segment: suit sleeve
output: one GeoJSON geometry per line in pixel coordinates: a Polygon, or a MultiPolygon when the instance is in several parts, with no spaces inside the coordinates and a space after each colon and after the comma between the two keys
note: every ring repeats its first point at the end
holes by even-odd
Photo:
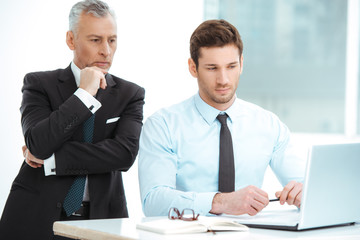
{"type": "Polygon", "coordinates": [[[115,170],[126,171],[133,165],[139,149],[139,141],[142,124],[143,114],[144,96],[145,92],[143,88],[138,88],[136,92],[130,100],[126,108],[122,113],[119,121],[115,130],[114,136],[95,143],[67,142],[55,153],[56,165],[56,175],[99,174],[109,172],[115,170]]]}
{"type": "Polygon", "coordinates": [[[70,96],[66,101],[61,104],[57,110],[53,110],[51,103],[51,98],[48,94],[49,91],[45,91],[43,84],[38,75],[34,73],[30,74],[27,74],[24,79],[24,84],[22,89],[23,97],[20,110],[22,115],[21,118],[22,127],[26,145],[34,156],[40,159],[47,159],[55,152],[61,148],[64,143],[70,139],[84,120],[91,116],[91,113],[78,97],[74,95],[70,96]]]}
{"type": "MultiPolygon", "coordinates": [[[[26,144],[32,154],[38,158],[45,159],[55,153],[56,167],[56,171],[57,175],[70,175],[107,173],[116,170],[126,171],[133,163],[136,157],[139,146],[139,138],[142,125],[144,98],[144,89],[134,85],[127,91],[126,102],[126,106],[122,112],[121,117],[114,132],[110,138],[103,139],[95,143],[86,143],[73,140],[74,133],[81,127],[83,122],[91,116],[91,112],[81,101],[78,97],[72,95],[62,103],[58,104],[58,109],[54,110],[52,108],[53,102],[57,100],[49,94],[49,83],[44,83],[44,79],[41,80],[36,74],[29,74],[24,78],[23,95],[23,99],[21,107],[23,132],[25,137],[26,144]]],[[[52,91],[57,91],[57,89],[52,89],[52,91]]]]}

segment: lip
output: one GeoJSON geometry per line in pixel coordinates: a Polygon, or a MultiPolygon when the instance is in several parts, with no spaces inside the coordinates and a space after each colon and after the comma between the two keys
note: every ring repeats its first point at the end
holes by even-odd
{"type": "Polygon", "coordinates": [[[104,68],[109,66],[111,64],[108,62],[96,62],[92,65],[99,67],[100,68],[104,68]]]}
{"type": "Polygon", "coordinates": [[[215,89],[216,92],[220,94],[227,94],[230,90],[230,88],[222,88],[220,89],[215,89]]]}

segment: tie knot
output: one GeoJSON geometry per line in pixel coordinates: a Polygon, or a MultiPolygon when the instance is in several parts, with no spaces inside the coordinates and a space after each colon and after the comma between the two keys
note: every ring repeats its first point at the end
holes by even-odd
{"type": "Polygon", "coordinates": [[[228,116],[225,112],[225,114],[219,114],[217,117],[218,121],[223,125],[227,125],[227,121],[226,123],[228,116]]]}

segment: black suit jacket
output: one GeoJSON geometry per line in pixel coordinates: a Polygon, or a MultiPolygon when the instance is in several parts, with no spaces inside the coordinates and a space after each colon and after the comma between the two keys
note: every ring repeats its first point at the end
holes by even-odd
{"type": "Polygon", "coordinates": [[[41,159],[47,159],[55,152],[56,166],[56,176],[45,176],[43,167],[35,169],[23,163],[19,172],[13,183],[0,223],[0,239],[52,239],[53,234],[52,229],[53,222],[59,219],[64,199],[76,176],[87,174],[90,200],[90,219],[105,218],[128,217],[125,197],[122,180],[121,171],[127,171],[132,165],[138,152],[140,134],[142,125],[144,98],[144,89],[134,84],[108,74],[106,75],[107,86],[105,90],[99,89],[97,98],[103,106],[96,112],[93,139],[93,143],[83,143],[82,125],[92,115],[89,110],[74,93],[77,89],[73,74],[70,67],[53,71],[31,73],[26,75],[24,79],[22,104],[20,109],[22,114],[21,122],[26,144],[32,154],[41,159]],[[106,123],[107,119],[120,117],[118,121],[111,123],[106,123]]]}

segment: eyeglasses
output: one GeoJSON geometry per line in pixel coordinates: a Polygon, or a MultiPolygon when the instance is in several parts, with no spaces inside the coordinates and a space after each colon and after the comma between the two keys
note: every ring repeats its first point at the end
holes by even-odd
{"type": "Polygon", "coordinates": [[[197,214],[195,217],[195,213],[193,209],[191,209],[187,208],[182,211],[180,215],[180,211],[176,208],[173,207],[169,209],[168,218],[171,220],[175,220],[177,219],[187,221],[194,221],[198,220],[198,218],[200,214],[197,214]]]}

